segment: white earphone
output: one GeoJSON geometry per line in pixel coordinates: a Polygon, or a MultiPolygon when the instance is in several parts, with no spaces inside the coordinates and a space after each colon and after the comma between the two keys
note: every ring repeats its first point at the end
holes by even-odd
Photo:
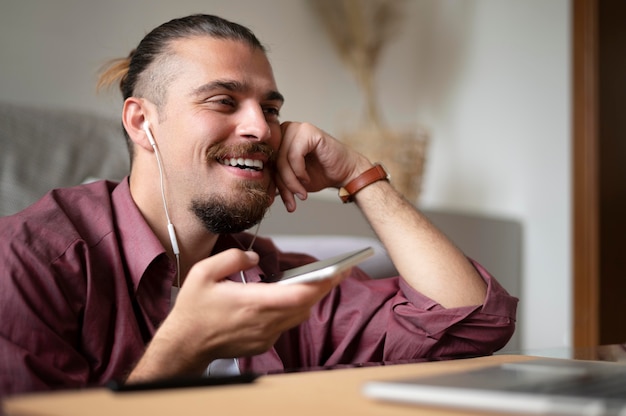
{"type": "Polygon", "coordinates": [[[151,145],[154,147],[156,146],[156,143],[149,127],[149,121],[147,120],[146,119],[143,123],[143,129],[146,134],[151,145]]]}
{"type": "Polygon", "coordinates": [[[151,145],[153,147],[159,170],[160,178],[160,184],[162,200],[165,213],[167,220],[167,227],[170,240],[172,246],[172,250],[177,260],[177,272],[178,286],[180,289],[180,277],[179,256],[180,252],[177,241],[175,230],[170,218],[165,196],[163,170],[160,153],[158,149],[154,138],[150,129],[148,120],[145,120],[142,125],[143,129],[146,134],[151,145]]]}

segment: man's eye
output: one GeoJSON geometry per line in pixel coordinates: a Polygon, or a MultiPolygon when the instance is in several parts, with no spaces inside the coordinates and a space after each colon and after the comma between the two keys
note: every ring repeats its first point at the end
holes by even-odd
{"type": "Polygon", "coordinates": [[[231,99],[225,98],[224,99],[220,99],[218,102],[221,104],[231,106],[235,106],[235,101],[231,99]]]}
{"type": "Polygon", "coordinates": [[[236,103],[232,98],[228,97],[214,97],[206,101],[210,104],[226,106],[232,107],[236,107],[236,103]]]}
{"type": "Polygon", "coordinates": [[[263,110],[265,114],[269,116],[278,118],[280,115],[280,111],[278,108],[274,107],[265,107],[263,110]]]}

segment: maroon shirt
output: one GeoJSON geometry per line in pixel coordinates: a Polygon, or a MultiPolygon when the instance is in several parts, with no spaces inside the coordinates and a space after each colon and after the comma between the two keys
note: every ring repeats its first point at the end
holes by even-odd
{"type": "MultiPolygon", "coordinates": [[[[77,187],[52,191],[32,206],[12,216],[0,218],[0,265],[0,395],[33,390],[101,385],[112,379],[122,379],[133,367],[170,309],[170,296],[175,266],[133,202],[127,179],[118,184],[102,181],[77,187]]],[[[514,331],[517,300],[509,295],[480,265],[474,264],[489,286],[484,305],[447,309],[412,289],[401,277],[373,280],[358,269],[312,309],[311,317],[298,327],[284,333],[270,351],[257,356],[240,358],[240,371],[271,372],[288,369],[358,363],[489,354],[504,346],[514,331]]],[[[248,281],[255,282],[278,271],[313,261],[308,255],[279,252],[269,239],[258,238],[253,248],[260,256],[259,266],[245,272],[248,281]]],[[[245,249],[251,241],[251,234],[220,235],[214,252],[233,247],[245,249]]],[[[238,273],[229,278],[239,281],[238,273]]]]}

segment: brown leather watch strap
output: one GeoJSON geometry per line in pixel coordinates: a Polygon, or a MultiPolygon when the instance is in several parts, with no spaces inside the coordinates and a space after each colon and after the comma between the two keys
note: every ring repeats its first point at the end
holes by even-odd
{"type": "Polygon", "coordinates": [[[381,164],[375,164],[374,167],[370,168],[341,188],[339,190],[339,196],[343,203],[353,202],[354,198],[354,195],[361,190],[371,184],[381,180],[389,180],[389,175],[385,169],[381,164]]]}

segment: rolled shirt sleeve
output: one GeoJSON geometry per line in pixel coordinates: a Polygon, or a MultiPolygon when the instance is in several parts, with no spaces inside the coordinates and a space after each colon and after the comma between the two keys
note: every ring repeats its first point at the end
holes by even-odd
{"type": "Polygon", "coordinates": [[[487,284],[487,293],[483,304],[456,308],[446,308],[415,290],[401,277],[373,280],[357,269],[313,309],[310,319],[299,327],[283,335],[276,345],[276,349],[286,368],[295,367],[333,366],[351,363],[386,362],[397,362],[423,359],[450,358],[491,354],[504,346],[514,333],[517,302],[479,263],[472,262],[487,284]],[[293,357],[293,351],[300,351],[300,357],[293,357]]]}

